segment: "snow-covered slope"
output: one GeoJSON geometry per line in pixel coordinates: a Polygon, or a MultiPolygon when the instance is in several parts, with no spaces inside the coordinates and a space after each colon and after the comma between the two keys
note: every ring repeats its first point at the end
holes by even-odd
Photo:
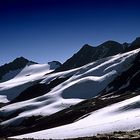
{"type": "Polygon", "coordinates": [[[27,59],[23,57],[18,57],[20,58],[17,58],[11,62],[9,63],[3,64],[5,65],[0,66],[0,83],[3,82],[4,82],[13,78],[27,65],[37,64],[35,63],[37,62],[30,61],[27,59]]]}
{"type": "Polygon", "coordinates": [[[99,133],[107,133],[117,131],[127,131],[131,130],[140,129],[140,108],[139,110],[140,104],[139,106],[140,99],[140,95],[137,96],[126,100],[106,107],[93,112],[92,112],[83,118],[80,119],[73,123],[66,125],[50,129],[37,132],[23,135],[15,137],[16,138],[26,138],[45,139],[58,139],[73,138],[91,136],[96,135],[99,133]]]}
{"type": "MultiPolygon", "coordinates": [[[[132,82],[130,80],[134,77],[139,74],[139,63],[134,64],[136,60],[140,54],[140,49],[128,52],[120,54],[102,59],[96,61],[85,65],[81,67],[61,72],[57,72],[53,71],[55,67],[53,62],[51,67],[49,62],[49,64],[36,64],[27,66],[18,74],[12,79],[6,82],[0,83],[0,101],[3,101],[3,103],[10,101],[8,104],[0,108],[0,119],[2,120],[0,124],[0,130],[4,133],[0,135],[1,136],[5,135],[12,136],[13,134],[7,134],[11,129],[21,127],[25,130],[27,126],[30,127],[26,122],[28,118],[34,117],[33,126],[37,126],[36,121],[36,117],[45,117],[57,114],[67,108],[69,108],[88,99],[101,97],[103,93],[108,93],[108,98],[112,98],[112,90],[114,87],[118,90],[124,89],[126,87],[132,82]],[[115,79],[121,79],[122,74],[130,70],[135,64],[136,71],[132,72],[131,76],[128,80],[128,84],[127,85],[116,88],[115,79]],[[18,97],[27,96],[30,92],[33,94],[38,94],[35,97],[20,101],[18,97]],[[40,89],[43,93],[42,95],[39,91],[40,89]],[[39,90],[33,90],[38,88],[39,90]],[[15,102],[11,102],[15,99],[15,102]]],[[[110,105],[94,112],[90,110],[90,114],[86,114],[77,120],[73,123],[55,128],[34,133],[34,135],[32,134],[21,136],[22,137],[47,138],[65,138],[87,136],[94,135],[94,134],[107,132],[119,130],[129,130],[137,128],[140,125],[136,125],[136,121],[138,121],[139,109],[137,115],[131,115],[129,119],[128,113],[133,114],[137,111],[135,110],[127,110],[123,109],[127,106],[131,106],[139,101],[139,96],[130,99],[125,101],[110,105]],[[123,125],[126,121],[128,125],[123,125]],[[66,129],[68,133],[63,133],[66,129]],[[132,123],[128,123],[130,119],[132,123]],[[102,132],[101,130],[101,126],[103,126],[102,132]]],[[[114,95],[115,98],[120,95],[114,95]]],[[[30,129],[30,131],[36,131],[34,130],[30,129]]],[[[45,129],[45,126],[42,127],[45,129]]],[[[122,81],[124,80],[122,77],[122,81]]],[[[54,119],[54,121],[58,121],[54,119]]],[[[61,121],[61,114],[60,119],[61,121]]]]}
{"type": "Polygon", "coordinates": [[[51,64],[38,64],[26,65],[26,67],[21,70],[17,70],[12,72],[12,71],[5,75],[6,78],[9,74],[12,78],[14,73],[15,77],[7,81],[0,83],[0,98],[3,98],[6,96],[7,99],[6,99],[4,100],[0,99],[1,102],[6,102],[6,101],[7,100],[7,102],[12,100],[15,98],[23,91],[27,88],[34,84],[34,82],[41,80],[45,74],[52,72],[54,69],[58,67],[58,65],[53,63],[49,63],[51,64]],[[16,76],[15,74],[16,72],[16,76]]]}
{"type": "MultiPolygon", "coordinates": [[[[102,91],[108,87],[106,86],[110,83],[118,76],[123,72],[130,68],[137,55],[140,50],[139,49],[134,51],[122,54],[120,54],[97,61],[86,65],[82,67],[68,71],[55,73],[44,76],[45,73],[46,75],[46,70],[48,67],[48,65],[33,65],[24,69],[20,74],[10,81],[6,82],[8,83],[3,83],[0,85],[5,87],[3,88],[7,88],[13,86],[13,87],[17,86],[17,82],[19,84],[23,84],[30,81],[40,80],[42,79],[43,80],[39,83],[47,84],[46,85],[52,81],[57,78],[71,76],[69,79],[63,82],[57,86],[51,89],[51,91],[39,97],[28,100],[21,102],[14,103],[3,107],[0,110],[0,116],[5,116],[5,117],[17,112],[21,112],[16,116],[4,121],[0,124],[5,125],[18,125],[27,117],[33,116],[42,115],[44,116],[53,114],[68,107],[84,100],[87,99],[97,96],[102,91]]],[[[14,94],[12,93],[6,93],[8,94],[3,94],[9,96],[14,94]]],[[[17,97],[17,92],[16,95],[17,97]]]]}

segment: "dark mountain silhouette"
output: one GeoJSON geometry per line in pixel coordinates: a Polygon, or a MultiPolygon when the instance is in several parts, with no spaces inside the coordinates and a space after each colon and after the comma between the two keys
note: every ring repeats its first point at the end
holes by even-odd
{"type": "Polygon", "coordinates": [[[60,71],[67,70],[74,68],[76,68],[82,66],[86,64],[97,60],[100,59],[110,56],[120,53],[124,51],[123,45],[117,42],[113,41],[108,41],[96,47],[93,47],[87,44],[83,46],[80,50],[64,63],[60,68],[56,69],[56,71],[60,71]]]}
{"type": "Polygon", "coordinates": [[[107,41],[100,45],[96,47],[91,46],[87,44],[86,44],[75,54],[65,62],[62,65],[62,66],[55,70],[57,71],[61,71],[68,70],[73,68],[77,68],[84,65],[97,60],[107,57],[112,56],[117,54],[122,53],[133,50],[139,48],[140,48],[140,37],[138,37],[131,43],[126,43],[121,44],[115,41],[109,40],[111,41],[107,41]]]}
{"type": "Polygon", "coordinates": [[[19,70],[23,68],[28,64],[31,65],[31,64],[35,64],[37,62],[30,61],[27,59],[23,57],[18,57],[20,58],[17,58],[13,61],[7,64],[5,64],[1,66],[0,67],[0,80],[1,80],[3,76],[7,73],[11,71],[18,70],[19,68],[19,70]]]}

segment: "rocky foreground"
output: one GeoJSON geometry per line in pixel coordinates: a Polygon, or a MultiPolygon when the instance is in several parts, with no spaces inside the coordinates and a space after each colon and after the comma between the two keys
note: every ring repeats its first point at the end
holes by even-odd
{"type": "MultiPolygon", "coordinates": [[[[67,140],[140,140],[140,130],[136,130],[132,131],[128,131],[126,132],[118,131],[120,132],[115,132],[107,134],[97,134],[96,136],[90,137],[77,138],[73,139],[64,139],[67,140]]],[[[19,140],[19,139],[5,138],[0,138],[0,140],[19,140]]],[[[34,139],[30,138],[32,139],[20,139],[22,140],[42,140],[40,139],[34,139]]],[[[50,140],[52,140],[51,138],[50,140]]]]}

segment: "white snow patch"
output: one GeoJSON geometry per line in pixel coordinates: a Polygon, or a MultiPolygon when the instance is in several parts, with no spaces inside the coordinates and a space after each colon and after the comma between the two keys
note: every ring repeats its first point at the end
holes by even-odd
{"type": "MultiPolygon", "coordinates": [[[[120,75],[123,71],[127,70],[135,59],[135,58],[140,50],[140,49],[139,49],[127,53],[115,55],[116,56],[111,57],[91,63],[79,68],[62,72],[55,73],[44,76],[45,72],[46,74],[46,69],[49,70],[48,66],[47,65],[41,66],[43,65],[35,65],[29,69],[24,70],[18,75],[13,79],[2,86],[6,89],[12,86],[14,87],[18,84],[26,83],[27,82],[36,80],[41,79],[43,79],[41,83],[46,83],[46,84],[55,79],[61,77],[65,77],[70,76],[72,77],[55,87],[49,92],[46,94],[33,99],[27,100],[22,102],[18,102],[10,105],[5,106],[0,109],[0,115],[5,116],[7,116],[12,113],[18,110],[23,110],[21,109],[25,110],[16,117],[12,118],[7,121],[1,123],[5,125],[15,124],[21,120],[21,118],[27,117],[35,115],[49,115],[57,112],[72,105],[76,104],[84,100],[85,99],[93,97],[99,94],[102,90],[106,88],[107,85],[115,79],[117,75],[120,75]]],[[[0,85],[1,86],[2,82],[0,85]]]]}
{"type": "Polygon", "coordinates": [[[3,95],[4,96],[0,95],[0,103],[7,103],[8,102],[7,97],[3,95]]]}
{"type": "Polygon", "coordinates": [[[37,132],[27,134],[13,137],[16,138],[27,138],[46,139],[56,139],[73,138],[82,137],[91,136],[95,135],[99,133],[107,133],[117,131],[127,131],[131,130],[140,129],[140,109],[134,108],[131,111],[131,108],[128,110],[125,109],[129,106],[131,106],[137,104],[137,102],[140,102],[140,95],[130,99],[108,106],[99,110],[93,112],[88,116],[82,119],[70,124],[54,128],[37,132]]]}
{"type": "Polygon", "coordinates": [[[5,97],[5,95],[7,96],[7,100],[9,100],[9,101],[13,99],[18,96],[21,92],[33,84],[34,81],[42,79],[45,74],[50,72],[52,71],[54,71],[49,69],[50,67],[50,65],[46,64],[36,64],[32,65],[28,65],[30,66],[27,65],[19,74],[17,74],[14,78],[2,83],[0,83],[0,95],[5,97]]]}

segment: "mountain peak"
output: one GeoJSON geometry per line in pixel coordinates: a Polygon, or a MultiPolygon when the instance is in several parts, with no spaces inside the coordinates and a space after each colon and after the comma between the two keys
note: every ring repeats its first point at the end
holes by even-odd
{"type": "Polygon", "coordinates": [[[22,56],[18,57],[11,62],[12,63],[26,63],[26,64],[30,63],[30,65],[33,64],[38,64],[36,62],[32,61],[29,60],[22,56]]]}
{"type": "Polygon", "coordinates": [[[22,62],[28,62],[30,61],[22,56],[20,57],[18,57],[12,61],[15,62],[19,61],[22,62]]]}
{"type": "Polygon", "coordinates": [[[117,47],[118,49],[118,47],[122,48],[122,44],[119,43],[115,41],[111,40],[107,41],[103,43],[100,45],[99,46],[112,47],[117,47]]]}
{"type": "Polygon", "coordinates": [[[63,64],[62,65],[61,67],[56,70],[57,71],[67,70],[70,69],[79,67],[89,63],[97,60],[100,59],[110,56],[123,52],[123,47],[124,49],[123,45],[115,41],[110,40],[108,41],[107,41],[100,45],[96,47],[91,46],[88,44],[86,44],[75,54],[63,64]]]}
{"type": "Polygon", "coordinates": [[[1,80],[3,76],[11,71],[19,70],[22,69],[27,65],[37,64],[35,62],[31,61],[30,61],[27,59],[21,56],[22,57],[19,57],[15,59],[11,62],[3,65],[1,66],[0,67],[0,80],[1,80]]]}
{"type": "Polygon", "coordinates": [[[85,49],[92,48],[94,47],[88,44],[86,44],[80,49],[85,49]]]}
{"type": "Polygon", "coordinates": [[[88,44],[85,44],[77,53],[77,54],[82,52],[93,51],[94,47],[88,44]]]}
{"type": "Polygon", "coordinates": [[[58,61],[52,61],[47,63],[50,65],[50,69],[54,69],[59,68],[62,64],[58,61]]]}

